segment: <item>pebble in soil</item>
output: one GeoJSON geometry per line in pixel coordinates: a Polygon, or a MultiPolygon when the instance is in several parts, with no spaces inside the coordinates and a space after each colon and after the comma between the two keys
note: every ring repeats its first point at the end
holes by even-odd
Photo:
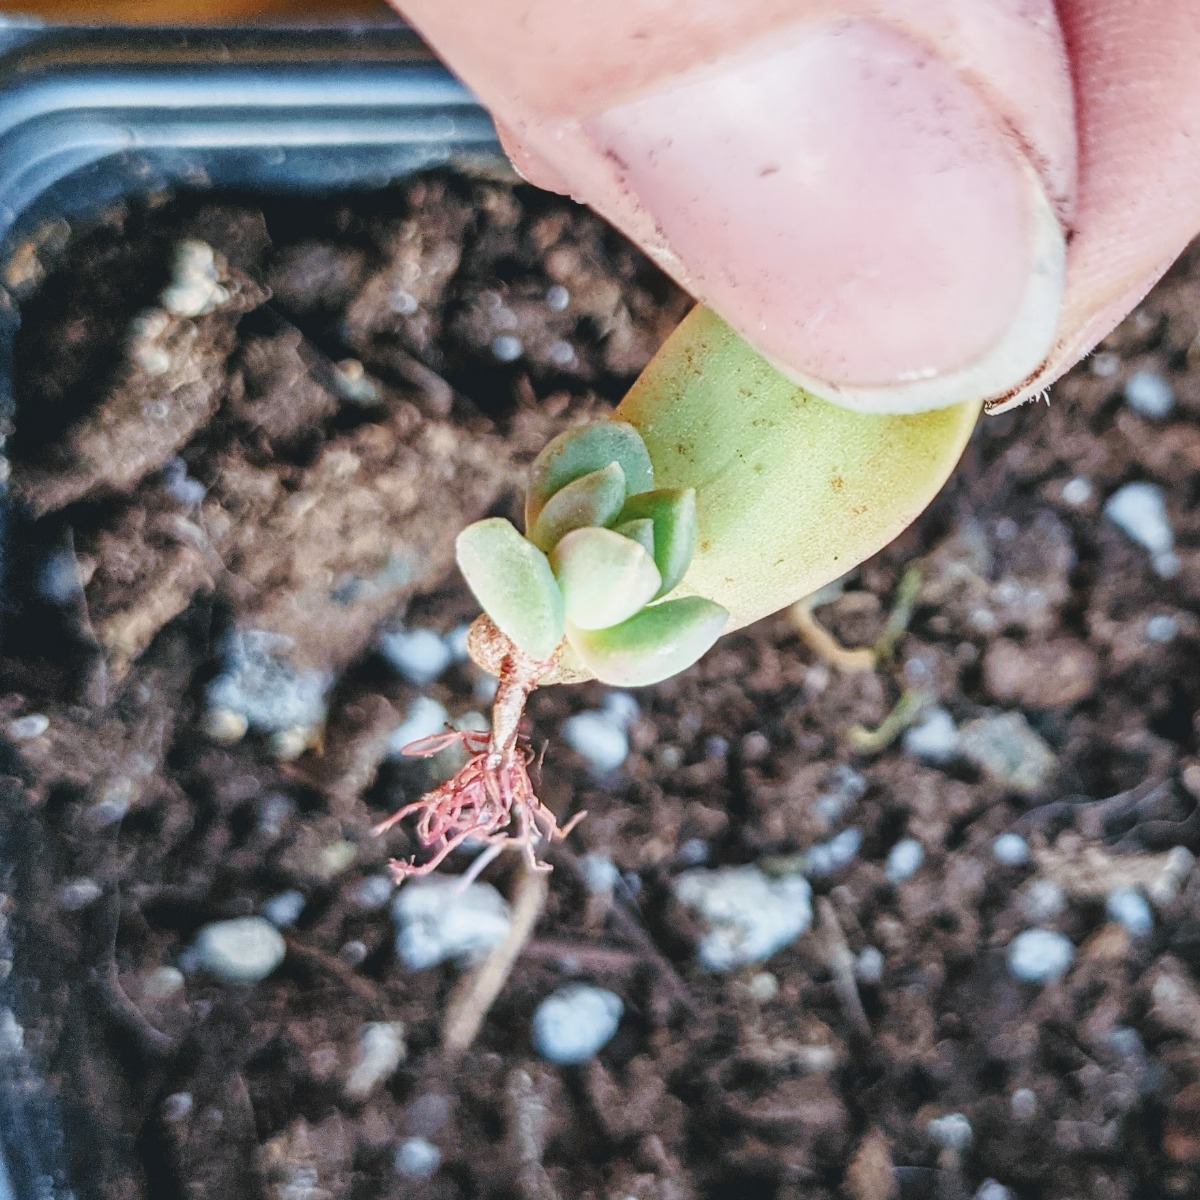
{"type": "Polygon", "coordinates": [[[609,990],[581,983],[567,985],[557,990],[540,1003],[534,1013],[532,1023],[532,1042],[538,1054],[555,1065],[579,1065],[593,1058],[616,1034],[624,1009],[621,998],[609,990]]]}
{"type": "Polygon", "coordinates": [[[754,865],[707,870],[699,869],[680,873],[672,883],[676,899],[695,912],[707,926],[696,947],[697,960],[709,971],[726,972],[752,963],[764,961],[805,934],[812,921],[811,886],[800,874],[773,878],[754,865]]]}
{"type": "Polygon", "coordinates": [[[266,979],[282,962],[286,953],[286,943],[273,924],[259,917],[246,917],[212,923],[199,931],[194,943],[193,952],[197,966],[221,980],[232,983],[254,983],[266,979]]]}
{"type": "Polygon", "coordinates": [[[469,963],[480,959],[507,935],[510,925],[509,906],[492,884],[476,882],[465,887],[454,878],[434,876],[407,881],[398,891],[390,912],[396,928],[395,945],[399,960],[411,970],[423,970],[447,961],[469,963]]]}

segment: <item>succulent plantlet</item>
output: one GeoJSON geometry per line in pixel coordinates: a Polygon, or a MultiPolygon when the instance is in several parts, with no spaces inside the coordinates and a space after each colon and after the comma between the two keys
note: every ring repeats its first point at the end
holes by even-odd
{"type": "MultiPolygon", "coordinates": [[[[457,564],[484,612],[472,627],[467,645],[475,662],[499,678],[490,737],[458,735],[472,755],[461,774],[383,824],[417,813],[417,837],[433,857],[424,864],[392,863],[397,878],[429,870],[469,837],[488,844],[487,856],[511,842],[538,868],[538,846],[565,834],[536,799],[526,771],[534,755],[517,730],[527,697],[536,686],[594,678],[623,688],[657,683],[693,665],[721,635],[809,595],[883,547],[915,519],[941,487],[961,453],[981,408],[972,402],[903,417],[855,413],[808,394],[777,371],[714,314],[698,306],[675,330],[610,418],[567,430],[548,443],[531,467],[525,506],[525,536],[503,518],[490,518],[467,527],[457,538],[457,564]]],[[[422,742],[407,753],[430,753],[422,742]]]]}

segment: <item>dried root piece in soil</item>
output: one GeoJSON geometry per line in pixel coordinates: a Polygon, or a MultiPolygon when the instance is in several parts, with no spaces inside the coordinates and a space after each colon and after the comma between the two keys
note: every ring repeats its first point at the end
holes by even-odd
{"type": "Polygon", "coordinates": [[[480,965],[460,980],[447,1002],[441,1033],[442,1046],[448,1055],[462,1054],[474,1042],[488,1013],[507,981],[514,965],[527,943],[540,917],[548,895],[548,882],[544,873],[525,865],[511,907],[512,919],[508,934],[488,955],[480,965]]]}
{"type": "Polygon", "coordinates": [[[877,664],[876,653],[871,647],[848,648],[843,645],[816,619],[812,597],[794,603],[787,613],[801,638],[820,661],[837,670],[848,673],[860,673],[874,670],[877,664]]]}

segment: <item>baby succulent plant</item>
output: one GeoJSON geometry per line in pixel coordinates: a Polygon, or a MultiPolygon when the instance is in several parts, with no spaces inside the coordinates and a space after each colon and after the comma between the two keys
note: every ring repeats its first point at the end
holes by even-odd
{"type": "Polygon", "coordinates": [[[459,567],[492,624],[530,658],[553,664],[559,676],[589,675],[615,686],[638,686],[658,682],[690,666],[715,642],[730,617],[722,606],[698,595],[667,598],[684,577],[696,547],[696,493],[693,487],[654,488],[654,467],[639,430],[624,420],[609,419],[565,431],[548,444],[532,465],[525,507],[525,536],[504,518],[490,518],[467,527],[456,540],[459,567]]]}
{"type": "MultiPolygon", "coordinates": [[[[499,677],[490,736],[445,734],[437,744],[458,736],[471,756],[459,776],[387,822],[418,812],[418,836],[430,860],[392,864],[398,877],[425,872],[468,837],[488,845],[473,871],[506,845],[519,845],[533,868],[544,869],[539,849],[564,833],[535,795],[525,770],[535,755],[518,729],[526,698],[536,686],[595,678],[621,687],[656,683],[690,666],[721,636],[815,592],[891,541],[926,507],[954,467],[978,418],[979,403],[958,404],[920,413],[883,415],[851,411],[806,392],[769,363],[716,315],[698,306],[675,330],[610,418],[566,431],[547,445],[532,465],[527,488],[524,535],[502,517],[469,525],[457,538],[457,563],[485,613],[472,627],[468,648],[477,664],[499,677]]],[[[432,751],[425,743],[410,748],[418,755],[432,751]]]]}

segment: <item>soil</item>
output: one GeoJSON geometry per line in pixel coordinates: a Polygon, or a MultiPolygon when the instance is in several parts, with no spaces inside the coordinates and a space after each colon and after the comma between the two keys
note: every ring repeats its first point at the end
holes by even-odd
{"type": "MultiPolygon", "coordinates": [[[[1051,402],[983,422],[954,480],[913,530],[851,576],[815,615],[844,646],[883,646],[872,661],[836,659],[785,613],[726,639],[686,675],[638,693],[625,764],[601,777],[558,735],[567,716],[604,703],[599,685],[541,690],[529,706],[534,738],[549,741],[540,794],[560,818],[589,813],[556,854],[543,914],[471,1046],[457,1055],[441,1047],[461,968],[405,969],[378,885],[387,856],[413,850],[404,828],[378,839],[370,829],[429,782],[422,768],[389,757],[389,739],[419,695],[434,698],[456,719],[487,704],[481,676],[461,658],[423,688],[404,681],[377,652],[379,630],[404,625],[449,633],[475,614],[451,567],[454,534],[485,512],[514,513],[523,465],[564,424],[615,401],[683,311],[685,299],[602,223],[564,202],[500,181],[430,175],[389,194],[324,205],[183,197],[118,212],[45,246],[18,345],[4,696],[6,907],[14,960],[0,1022],[5,1093],[62,1108],[73,1184],[82,1197],[433,1198],[440,1200],[886,1200],[890,1197],[999,1198],[993,1179],[1022,1200],[1187,1196],[1200,1193],[1200,800],[1200,361],[1200,254],[1192,252],[1095,356],[1054,389],[1051,402]],[[697,920],[674,899],[671,880],[688,867],[754,863],[776,871],[807,861],[818,915],[812,929],[764,963],[721,975],[696,964],[697,920]],[[280,967],[258,984],[222,983],[198,968],[192,943],[208,922],[253,914],[288,888],[304,897],[280,967]],[[583,1067],[551,1067],[530,1048],[533,1009],[559,984],[578,978],[616,991],[625,1005],[617,1036],[583,1067]],[[1173,576],[1102,515],[1105,498],[1133,479],[1160,483],[1176,538],[1173,576]],[[1076,952],[1065,977],[1039,986],[1013,978],[1006,948],[1031,925],[1066,933],[1076,952]],[[248,720],[209,707],[234,645],[276,674],[248,720]],[[367,1095],[346,1086],[366,1024],[401,1023],[403,1061],[367,1095]],[[959,728],[959,751],[938,766],[893,736],[928,705],[945,708],[959,728]],[[188,292],[170,313],[158,301],[187,240],[211,245],[209,311],[188,292]],[[1126,379],[1146,367],[1171,381],[1176,407],[1159,421],[1140,416],[1121,398],[1126,379]],[[1109,918],[1105,898],[1120,884],[1150,897],[1154,927],[1139,933],[1109,918]],[[419,1137],[441,1154],[430,1178],[397,1172],[396,1150],[419,1137]],[[920,841],[925,859],[908,879],[888,878],[888,851],[904,837],[920,841]],[[590,892],[581,856],[590,851],[617,865],[616,887],[590,892]],[[1006,866],[991,847],[1004,831],[1026,838],[1030,861],[1006,866]]],[[[521,886],[518,865],[502,858],[483,876],[511,898],[521,886]]],[[[31,1146],[11,1122],[5,1140],[18,1168],[31,1146]]]]}

